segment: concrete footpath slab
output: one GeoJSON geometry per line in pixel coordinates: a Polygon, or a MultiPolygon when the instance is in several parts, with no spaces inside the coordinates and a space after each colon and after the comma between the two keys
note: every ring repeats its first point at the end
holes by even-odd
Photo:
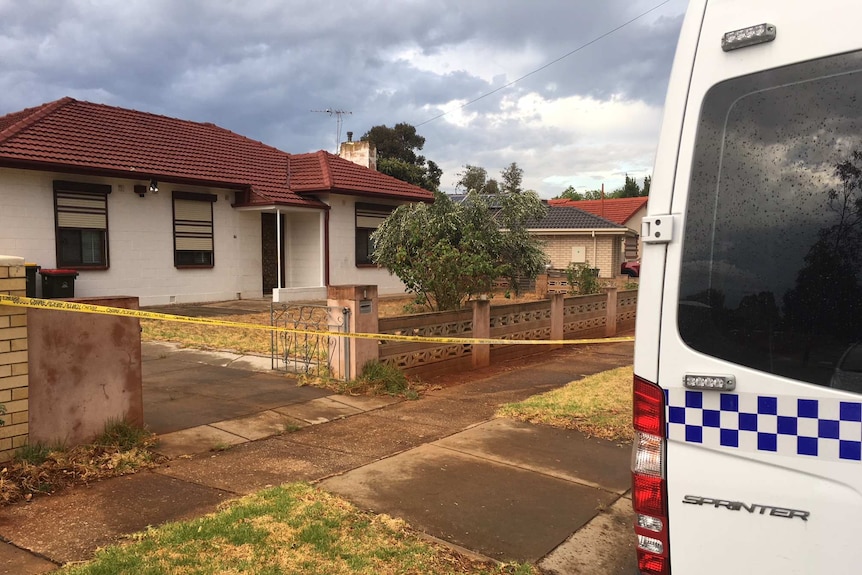
{"type": "Polygon", "coordinates": [[[64,563],[89,559],[98,547],[117,542],[122,536],[144,530],[151,525],[199,516],[214,511],[219,503],[230,497],[230,493],[150,472],[143,472],[68,490],[59,496],[38,498],[32,503],[8,506],[0,514],[0,535],[20,548],[31,550],[58,563],[64,563]]]}
{"type": "Polygon", "coordinates": [[[58,565],[24,550],[18,548],[6,542],[0,542],[0,575],[35,575],[49,572],[57,569],[58,565]]]}
{"type": "Polygon", "coordinates": [[[635,555],[636,551],[632,527],[635,518],[630,497],[624,497],[617,500],[613,505],[576,532],[568,539],[539,562],[539,567],[549,575],[599,574],[608,575],[633,575],[636,571],[635,555]]]}
{"type": "Polygon", "coordinates": [[[630,488],[631,478],[628,464],[631,451],[629,444],[621,444],[588,437],[577,431],[532,424],[502,418],[493,420],[468,430],[437,441],[436,445],[506,465],[510,465],[591,487],[595,487],[621,495],[630,488]],[[559,446],[568,446],[563,451],[559,446]]]}
{"type": "Polygon", "coordinates": [[[628,488],[628,462],[631,449],[609,442],[587,438],[574,432],[504,420],[494,420],[454,435],[323,481],[321,486],[365,508],[403,518],[412,525],[436,537],[479,552],[494,559],[537,562],[602,511],[615,503],[628,488]]]}

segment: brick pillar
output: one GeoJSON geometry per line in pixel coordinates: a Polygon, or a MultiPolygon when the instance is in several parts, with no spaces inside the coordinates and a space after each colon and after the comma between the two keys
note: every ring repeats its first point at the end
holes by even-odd
{"type": "Polygon", "coordinates": [[[542,298],[546,297],[548,293],[548,274],[537,274],[536,281],[536,288],[535,292],[537,297],[542,298]]]}
{"type": "MultiPolygon", "coordinates": [[[[29,411],[27,309],[0,305],[0,404],[5,405],[6,413],[0,416],[4,423],[0,428],[0,462],[8,461],[17,449],[27,444],[29,429],[29,411]]],[[[26,271],[23,258],[7,256],[0,256],[0,294],[26,296],[26,271]]]]}
{"type": "MultiPolygon", "coordinates": [[[[349,333],[378,333],[378,293],[376,285],[328,286],[328,307],[345,308],[349,308],[349,333]]],[[[350,348],[348,354],[340,353],[330,354],[330,375],[335,378],[348,380],[357,378],[366,362],[379,359],[378,341],[373,339],[340,338],[339,352],[343,352],[346,346],[350,348]]]]}
{"type": "MultiPolygon", "coordinates": [[[[473,300],[473,310],[472,337],[477,338],[490,338],[490,301],[486,299],[473,300]]],[[[474,344],[472,347],[472,366],[474,369],[490,366],[490,345],[486,344],[474,344]]]]}
{"type": "Polygon", "coordinates": [[[618,288],[616,286],[604,288],[607,295],[607,320],[605,332],[605,337],[612,337],[616,336],[617,332],[618,306],[618,288]]]}
{"type": "MultiPolygon", "coordinates": [[[[559,293],[550,294],[551,313],[550,340],[564,340],[564,324],[565,294],[559,293]]],[[[550,349],[558,349],[562,347],[561,343],[550,346],[550,349]]]]}

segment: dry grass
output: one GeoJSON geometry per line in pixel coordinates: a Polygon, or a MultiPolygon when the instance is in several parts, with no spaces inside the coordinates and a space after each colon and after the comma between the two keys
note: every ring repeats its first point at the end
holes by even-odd
{"type": "Polygon", "coordinates": [[[167,524],[138,535],[134,543],[101,549],[93,561],[81,565],[69,566],[60,572],[66,575],[82,575],[158,573],[242,573],[251,575],[316,573],[331,575],[351,574],[408,575],[432,574],[475,575],[509,574],[514,575],[536,575],[531,565],[493,565],[472,560],[443,547],[423,540],[401,520],[360,511],[345,501],[306,484],[296,483],[265,490],[226,504],[221,511],[195,520],[167,524]]]}
{"type": "Polygon", "coordinates": [[[633,369],[629,366],[603,372],[568,384],[564,387],[531,397],[524,401],[505,405],[499,409],[497,415],[514,418],[522,421],[578,430],[588,435],[615,441],[629,441],[633,440],[632,419],[632,387],[633,369]]]}
{"type": "Polygon", "coordinates": [[[141,469],[156,467],[164,459],[149,450],[156,439],[155,435],[122,423],[108,425],[104,434],[92,443],[67,449],[40,445],[27,446],[19,450],[15,458],[0,470],[0,504],[8,504],[23,500],[28,501],[37,495],[54,493],[69,486],[136,472],[141,469]]]}
{"type": "MultiPolygon", "coordinates": [[[[167,321],[141,319],[142,337],[143,341],[164,341],[177,343],[187,347],[214,350],[229,350],[245,354],[269,355],[271,351],[271,334],[270,330],[229,327],[167,321]]],[[[253,324],[270,326],[270,312],[236,315],[218,317],[221,321],[253,324]]]]}

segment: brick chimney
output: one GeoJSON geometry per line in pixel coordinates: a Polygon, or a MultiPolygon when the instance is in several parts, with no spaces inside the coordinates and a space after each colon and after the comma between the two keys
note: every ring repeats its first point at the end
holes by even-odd
{"type": "Polygon", "coordinates": [[[376,147],[372,143],[365,141],[353,142],[353,132],[347,131],[347,142],[341,143],[340,147],[339,156],[344,159],[376,171],[377,165],[376,147]]]}

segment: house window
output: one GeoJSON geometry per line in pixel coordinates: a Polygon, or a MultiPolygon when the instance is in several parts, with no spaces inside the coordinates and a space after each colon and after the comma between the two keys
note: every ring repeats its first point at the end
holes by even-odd
{"type": "Polygon", "coordinates": [[[111,186],[76,182],[54,181],[56,257],[58,267],[81,269],[104,269],[108,267],[108,239],[107,196],[111,191],[111,186]]]}
{"type": "Polygon", "coordinates": [[[194,267],[214,267],[213,203],[218,200],[216,195],[173,191],[174,253],[175,267],[181,268],[194,267]]]}
{"type": "Polygon", "coordinates": [[[396,206],[357,203],[355,206],[356,224],[356,265],[374,265],[372,258],[375,247],[371,235],[394,210],[396,206]]]}

